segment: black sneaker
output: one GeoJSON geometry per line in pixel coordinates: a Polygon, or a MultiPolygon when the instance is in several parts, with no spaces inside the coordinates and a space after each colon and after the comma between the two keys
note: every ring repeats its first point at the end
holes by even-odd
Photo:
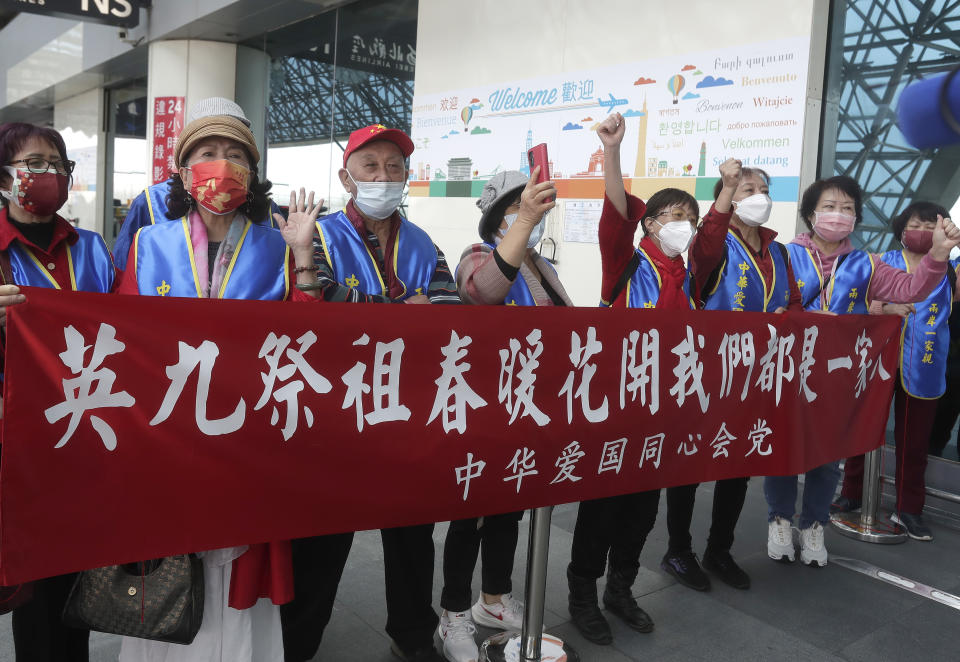
{"type": "Polygon", "coordinates": [[[701,567],[697,557],[691,550],[687,550],[674,553],[668,552],[661,561],[661,568],[676,579],[680,584],[699,591],[706,591],[710,589],[710,580],[701,567]]]}
{"type": "Polygon", "coordinates": [[[444,657],[438,653],[433,645],[426,646],[412,651],[402,649],[395,641],[391,641],[391,650],[394,655],[405,662],[446,662],[444,657]]]}
{"type": "Polygon", "coordinates": [[[896,512],[890,515],[891,521],[901,526],[910,538],[921,541],[932,541],[933,537],[931,529],[925,525],[922,518],[922,514],[913,514],[900,512],[896,512]]]}
{"type": "Polygon", "coordinates": [[[737,589],[745,590],[750,588],[750,577],[736,563],[728,551],[714,551],[709,549],[705,551],[702,564],[703,568],[716,575],[727,584],[737,589]]]}
{"type": "Polygon", "coordinates": [[[830,513],[840,513],[858,511],[861,507],[861,499],[852,499],[844,496],[840,496],[830,505],[830,513]]]}

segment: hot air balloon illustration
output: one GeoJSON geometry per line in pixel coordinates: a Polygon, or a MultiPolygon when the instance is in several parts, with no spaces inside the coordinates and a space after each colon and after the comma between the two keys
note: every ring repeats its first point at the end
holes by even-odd
{"type": "Polygon", "coordinates": [[[673,93],[673,104],[678,104],[678,96],[684,87],[685,81],[684,77],[678,74],[671,77],[667,82],[667,88],[672,95],[673,93]]]}
{"type": "Polygon", "coordinates": [[[475,110],[477,110],[484,105],[477,100],[474,100],[475,102],[463,107],[461,114],[461,118],[464,124],[464,132],[466,132],[468,127],[467,126],[473,115],[475,110]]]}

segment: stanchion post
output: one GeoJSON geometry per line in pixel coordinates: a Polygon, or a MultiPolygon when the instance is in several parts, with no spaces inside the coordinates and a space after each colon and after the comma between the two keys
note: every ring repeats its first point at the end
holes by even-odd
{"type": "Polygon", "coordinates": [[[882,522],[877,518],[880,502],[880,468],[883,446],[867,453],[864,457],[863,490],[860,512],[834,513],[831,517],[831,522],[836,531],[844,536],[867,542],[878,544],[893,544],[905,542],[907,534],[891,523],[882,522]]]}
{"type": "MultiPolygon", "coordinates": [[[[531,510],[524,597],[525,606],[521,632],[503,632],[488,638],[480,647],[480,662],[503,662],[508,659],[524,662],[542,662],[543,617],[545,606],[545,595],[552,507],[542,507],[531,510]],[[509,650],[517,651],[519,647],[519,657],[509,654],[509,650]]],[[[552,647],[561,648],[566,662],[579,662],[579,655],[568,644],[550,636],[552,647]]]]}

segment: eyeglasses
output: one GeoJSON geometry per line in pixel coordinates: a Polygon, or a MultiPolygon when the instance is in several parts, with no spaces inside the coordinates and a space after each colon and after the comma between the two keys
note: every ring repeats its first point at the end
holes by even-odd
{"type": "Polygon", "coordinates": [[[34,174],[40,174],[48,172],[51,167],[59,174],[68,175],[72,173],[76,165],[75,161],[70,160],[54,161],[49,161],[43,158],[37,157],[33,158],[17,160],[10,163],[15,164],[21,163],[25,165],[28,171],[34,174]]]}
{"type": "Polygon", "coordinates": [[[699,217],[689,218],[687,212],[680,208],[673,208],[673,209],[660,212],[654,218],[658,218],[664,215],[669,215],[673,221],[682,221],[689,220],[695,227],[699,225],[699,217]]]}

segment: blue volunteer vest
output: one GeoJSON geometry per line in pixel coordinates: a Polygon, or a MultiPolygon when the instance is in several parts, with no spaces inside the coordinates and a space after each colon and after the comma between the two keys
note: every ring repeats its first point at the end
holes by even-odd
{"type": "MultiPolygon", "coordinates": [[[[916,313],[911,314],[902,322],[900,367],[902,387],[912,396],[923,399],[937,399],[946,391],[946,364],[950,341],[950,335],[948,322],[952,307],[953,293],[947,276],[924,301],[914,303],[916,313]]],[[[882,255],[881,259],[888,264],[904,271],[910,271],[901,251],[893,250],[882,255]]]]}
{"type": "MultiPolygon", "coordinates": [[[[505,305],[526,306],[535,306],[537,305],[530,289],[522,275],[518,272],[517,276],[514,281],[503,302],[505,305]]],[[[493,250],[495,249],[495,245],[488,242],[483,242],[493,250]]],[[[545,261],[549,268],[556,274],[555,270],[550,263],[545,261]]]]}
{"type": "Polygon", "coordinates": [[[855,250],[845,256],[830,279],[825,297],[822,292],[823,278],[812,252],[800,245],[791,243],[786,245],[791,257],[791,263],[803,301],[807,310],[827,310],[840,314],[867,314],[869,306],[866,296],[873,276],[875,267],[872,255],[865,251],[855,250]]]}
{"type": "MultiPolygon", "coordinates": [[[[70,272],[71,290],[79,291],[106,293],[111,291],[113,286],[115,271],[112,259],[101,236],[97,233],[77,228],[78,240],[71,246],[68,242],[64,244],[70,272]]],[[[61,289],[55,278],[51,275],[46,266],[37,258],[29,247],[23,245],[17,240],[9,245],[8,251],[14,283],[18,285],[61,289]]]]}
{"type": "Polygon", "coordinates": [[[748,246],[734,232],[728,232],[726,239],[725,261],[722,265],[719,279],[711,292],[707,293],[704,309],[711,310],[770,312],[789,304],[790,292],[788,273],[788,264],[775,242],[771,243],[768,250],[774,266],[772,283],[766,283],[748,246]]]}
{"type": "MultiPolygon", "coordinates": [[[[636,251],[640,259],[636,270],[626,285],[626,300],[628,308],[655,308],[659,299],[662,281],[658,270],[646,251],[637,247],[636,251]]],[[[691,309],[696,309],[690,294],[690,275],[688,270],[684,278],[683,290],[687,297],[691,309]]],[[[601,301],[600,307],[609,307],[613,302],[601,301]]]]}
{"type": "MultiPolygon", "coordinates": [[[[333,271],[336,281],[348,287],[356,288],[365,294],[389,297],[388,286],[379,270],[375,259],[362,237],[342,210],[318,220],[316,224],[325,253],[327,262],[333,271]]],[[[406,298],[415,294],[426,294],[437,265],[437,249],[427,233],[406,219],[401,219],[393,250],[393,263],[394,271],[404,288],[401,298],[406,298]]]]}
{"type": "MultiPolygon", "coordinates": [[[[139,291],[143,295],[200,298],[201,292],[187,218],[183,218],[178,222],[162,223],[141,228],[134,239],[135,257],[134,268],[139,291]]],[[[290,292],[289,272],[289,250],[279,232],[251,223],[248,219],[218,293],[211,293],[211,298],[267,300],[285,300],[290,292]]]]}

